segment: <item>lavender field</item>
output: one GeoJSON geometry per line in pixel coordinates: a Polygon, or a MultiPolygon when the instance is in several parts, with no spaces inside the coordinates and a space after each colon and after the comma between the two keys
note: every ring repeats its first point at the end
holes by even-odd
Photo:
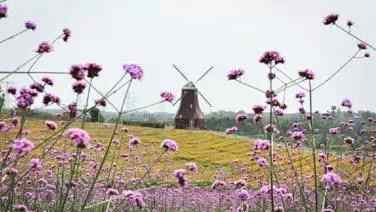
{"type": "MultiPolygon", "coordinates": [[[[92,33],[83,34],[79,28],[62,27],[51,40],[36,43],[26,60],[20,57],[16,66],[9,64],[24,39],[44,27],[31,19],[19,24],[18,19],[34,12],[12,10],[23,8],[22,2],[0,0],[0,24],[5,26],[0,33],[0,53],[2,50],[0,72],[0,211],[28,212],[99,211],[202,211],[206,212],[225,211],[239,212],[262,211],[376,212],[376,114],[372,107],[375,101],[372,90],[367,89],[374,85],[372,75],[361,71],[372,69],[374,47],[371,40],[365,40],[362,26],[344,15],[333,13],[314,18],[320,30],[337,34],[330,42],[350,46],[350,57],[340,49],[335,53],[342,56],[319,62],[329,63],[334,67],[323,76],[314,68],[317,64],[302,66],[302,61],[284,55],[294,55],[290,49],[269,49],[273,41],[262,43],[267,50],[248,59],[259,65],[251,70],[239,66],[247,66],[233,58],[231,68],[211,66],[194,79],[179,65],[172,65],[171,72],[185,82],[176,92],[171,87],[177,80],[153,62],[143,65],[143,61],[124,60],[118,64],[102,64],[100,59],[93,62],[77,62],[54,70],[47,70],[47,63],[59,64],[66,59],[79,55],[78,61],[86,57],[78,46],[84,49],[92,33]],[[158,112],[161,108],[177,115],[167,121],[146,116],[137,121],[129,120],[130,114],[142,111],[158,112]],[[237,109],[232,118],[208,116],[208,111],[223,112],[234,105],[237,109]],[[353,92],[347,96],[340,92],[342,85],[353,92]],[[211,72],[219,73],[220,78],[210,81],[211,72]],[[290,67],[289,60],[300,65],[299,69],[290,67]],[[159,83],[166,88],[160,91],[152,83],[159,83]],[[358,75],[364,75],[363,84],[356,81],[358,75]],[[214,90],[212,99],[205,96],[210,90],[214,90]],[[369,103],[357,102],[364,95],[369,103]],[[246,108],[241,105],[249,98],[246,108]],[[75,48],[68,52],[72,42],[75,48]],[[215,105],[215,99],[224,104],[215,105]],[[145,78],[152,74],[150,82],[145,78]],[[49,57],[56,54],[59,59],[49,57]],[[149,87],[139,87],[149,83],[149,87]]],[[[97,40],[89,45],[92,50],[86,50],[90,61],[96,51],[103,54],[104,48],[97,40]]],[[[143,39],[136,30],[127,28],[127,33],[139,35],[125,39],[143,39]]],[[[123,48],[120,43],[104,54],[113,59],[116,47],[123,48]]],[[[151,52],[146,51],[133,58],[140,60],[151,52]]],[[[331,45],[314,46],[325,52],[331,45]]],[[[286,43],[298,42],[291,38],[286,38],[286,43]]],[[[309,59],[308,53],[298,53],[309,59]]],[[[166,52],[171,47],[165,42],[166,52]]],[[[93,33],[102,29],[93,27],[93,33]]],[[[111,40],[110,35],[103,42],[111,40]]],[[[82,11],[79,5],[75,10],[82,11]]],[[[34,17],[38,16],[36,8],[34,17]]]]}

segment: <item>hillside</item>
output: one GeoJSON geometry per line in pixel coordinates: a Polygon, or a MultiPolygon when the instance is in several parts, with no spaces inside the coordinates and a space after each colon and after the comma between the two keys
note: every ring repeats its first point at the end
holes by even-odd
{"type": "MultiPolygon", "coordinates": [[[[172,174],[175,169],[184,168],[185,162],[196,162],[199,167],[199,171],[197,174],[190,176],[190,180],[195,183],[209,185],[216,176],[230,180],[236,180],[246,175],[251,184],[255,184],[258,180],[267,178],[267,168],[262,168],[258,166],[251,156],[253,151],[253,141],[244,137],[226,135],[222,133],[207,131],[199,131],[168,129],[159,129],[128,126],[128,133],[119,130],[116,140],[120,143],[114,145],[111,152],[110,158],[107,162],[115,161],[119,172],[128,172],[138,173],[128,177],[138,178],[145,173],[144,163],[153,167],[152,170],[153,179],[163,179],[165,182],[173,180],[172,174]],[[176,140],[179,146],[179,150],[175,153],[164,154],[160,160],[156,160],[161,154],[160,144],[162,140],[167,138],[176,140]],[[141,144],[135,151],[130,151],[128,147],[128,136],[135,135],[141,139],[141,144]],[[165,173],[163,177],[161,173],[165,173]]],[[[99,143],[106,145],[112,132],[112,124],[107,124],[87,123],[85,127],[93,139],[92,144],[99,143]]],[[[52,133],[44,126],[43,121],[35,120],[27,120],[26,127],[30,132],[30,138],[36,143],[52,133]]],[[[279,165],[278,169],[282,170],[286,169],[281,177],[292,177],[294,173],[288,163],[287,150],[277,143],[275,150],[275,163],[279,165]]],[[[311,159],[309,152],[305,153],[301,151],[295,150],[290,154],[295,168],[302,172],[310,170],[311,159]]],[[[65,146],[65,140],[60,139],[56,147],[60,149],[65,146]]],[[[33,157],[39,157],[41,153],[38,151],[33,153],[33,157]]],[[[267,158],[267,153],[260,153],[259,151],[258,155],[267,158]]],[[[90,155],[98,160],[101,156],[99,155],[90,155]]],[[[339,166],[342,162],[332,163],[339,166]]],[[[77,122],[71,127],[78,126],[77,122]]],[[[3,145],[7,138],[3,138],[3,145]]]]}

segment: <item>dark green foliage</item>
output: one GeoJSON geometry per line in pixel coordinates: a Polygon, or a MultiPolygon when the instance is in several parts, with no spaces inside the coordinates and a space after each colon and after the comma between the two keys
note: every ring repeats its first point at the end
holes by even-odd
{"type": "Polygon", "coordinates": [[[89,115],[90,113],[90,121],[93,122],[104,122],[104,118],[99,109],[97,108],[92,108],[94,109],[90,110],[89,115]]]}

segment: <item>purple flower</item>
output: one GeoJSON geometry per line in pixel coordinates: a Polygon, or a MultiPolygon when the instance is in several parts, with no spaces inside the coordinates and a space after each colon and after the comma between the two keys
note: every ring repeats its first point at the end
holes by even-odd
{"type": "Polygon", "coordinates": [[[244,187],[248,184],[247,183],[244,179],[239,179],[241,180],[238,180],[234,182],[236,189],[239,189],[244,187]]]}
{"type": "Polygon", "coordinates": [[[59,104],[60,102],[60,98],[52,94],[46,93],[44,96],[42,101],[45,106],[49,105],[51,102],[54,103],[59,104]]]}
{"type": "Polygon", "coordinates": [[[105,107],[107,104],[104,98],[100,98],[100,99],[95,100],[95,104],[100,106],[105,107]]]}
{"type": "Polygon", "coordinates": [[[128,143],[130,149],[131,148],[138,146],[141,142],[141,141],[138,137],[130,136],[128,143]]]}
{"type": "Polygon", "coordinates": [[[246,120],[247,118],[248,120],[248,116],[247,114],[243,112],[240,112],[236,114],[235,118],[235,122],[238,124],[239,124],[246,120]]]}
{"type": "Polygon", "coordinates": [[[72,65],[70,69],[70,74],[72,77],[73,78],[77,80],[81,80],[85,78],[85,74],[84,69],[82,65],[72,65]]]}
{"type": "Polygon", "coordinates": [[[250,197],[250,195],[248,191],[244,189],[240,189],[240,191],[238,191],[238,197],[241,201],[245,201],[249,199],[250,197]]]}
{"type": "Polygon", "coordinates": [[[291,138],[298,142],[303,142],[305,139],[305,135],[303,131],[294,131],[293,133],[292,131],[291,138]]]}
{"type": "Polygon", "coordinates": [[[187,181],[185,177],[186,171],[185,169],[178,169],[174,171],[174,175],[177,179],[178,180],[178,184],[182,187],[184,187],[186,185],[187,181]]]}
{"type": "Polygon", "coordinates": [[[86,87],[86,85],[85,81],[81,80],[74,82],[72,86],[72,90],[73,89],[75,93],[80,94],[83,92],[86,87]]]}
{"type": "Polygon", "coordinates": [[[345,137],[344,140],[345,143],[351,145],[353,144],[355,140],[353,138],[349,137],[345,137]]]}
{"type": "Polygon", "coordinates": [[[5,5],[0,4],[0,19],[3,18],[7,17],[8,7],[5,5]]]}
{"type": "Polygon", "coordinates": [[[266,159],[261,157],[257,157],[256,159],[256,163],[261,167],[265,167],[269,164],[268,163],[266,159]]]}
{"type": "Polygon", "coordinates": [[[26,109],[30,107],[34,102],[34,97],[38,96],[37,95],[37,93],[30,89],[24,88],[22,89],[21,89],[19,94],[16,98],[17,107],[21,108],[22,109],[26,109]]]}
{"type": "Polygon", "coordinates": [[[25,24],[25,28],[31,30],[33,30],[34,31],[37,27],[35,23],[31,21],[26,21],[25,24]]]}
{"type": "Polygon", "coordinates": [[[172,102],[173,101],[175,97],[173,93],[166,91],[165,91],[160,94],[160,95],[163,100],[168,102],[172,102]]]}
{"type": "Polygon", "coordinates": [[[223,189],[226,185],[226,182],[221,180],[215,180],[211,186],[211,189],[214,190],[219,190],[223,189]]]}
{"type": "Polygon", "coordinates": [[[63,34],[62,38],[64,42],[67,42],[68,40],[71,36],[71,30],[67,28],[64,28],[63,30],[63,34]]]}
{"type": "Polygon", "coordinates": [[[45,124],[47,127],[49,129],[53,131],[57,129],[57,125],[56,122],[48,120],[47,121],[46,119],[45,124]]]}
{"type": "Polygon", "coordinates": [[[352,107],[352,103],[351,100],[347,99],[345,99],[341,102],[341,106],[346,107],[349,109],[353,108],[352,107]]]}
{"type": "Polygon", "coordinates": [[[350,20],[348,20],[346,24],[348,27],[351,27],[355,24],[350,20]]]}
{"type": "Polygon", "coordinates": [[[76,117],[77,113],[77,105],[76,103],[72,103],[68,105],[68,107],[70,118],[72,118],[76,117]]]}
{"type": "Polygon", "coordinates": [[[338,127],[334,127],[336,128],[330,128],[329,131],[330,134],[335,135],[339,133],[340,132],[340,128],[338,127]]]}
{"type": "Polygon", "coordinates": [[[35,51],[40,54],[46,53],[49,53],[53,51],[53,46],[47,42],[43,42],[41,43],[40,43],[37,50],[35,51]]]}
{"type": "Polygon", "coordinates": [[[192,172],[197,173],[198,172],[198,168],[196,164],[197,163],[191,162],[189,162],[185,164],[186,169],[192,172]]]}
{"type": "Polygon", "coordinates": [[[255,148],[253,149],[258,150],[268,150],[270,146],[270,142],[269,140],[257,139],[256,138],[255,144],[255,148]]]}
{"type": "Polygon", "coordinates": [[[360,43],[357,45],[360,50],[364,50],[367,49],[367,45],[364,43],[360,43]]]}
{"type": "Polygon", "coordinates": [[[44,90],[44,85],[41,84],[37,82],[34,82],[34,83],[30,85],[30,89],[33,89],[40,93],[42,93],[44,90]]]}
{"type": "Polygon", "coordinates": [[[228,134],[235,134],[238,130],[238,129],[235,125],[234,127],[228,128],[225,130],[225,133],[228,134]]]}
{"type": "Polygon", "coordinates": [[[303,92],[299,92],[294,96],[298,99],[301,99],[305,97],[305,93],[303,92]]]}
{"type": "Polygon", "coordinates": [[[102,66],[98,64],[94,63],[88,63],[82,68],[87,71],[87,77],[90,78],[94,78],[98,76],[99,76],[99,72],[102,71],[102,66]]]}
{"type": "Polygon", "coordinates": [[[263,64],[269,65],[273,63],[274,61],[274,64],[283,64],[285,62],[283,57],[281,57],[279,53],[276,51],[266,51],[262,56],[259,61],[261,63],[265,63],[263,64]]]}
{"type": "Polygon", "coordinates": [[[42,170],[43,166],[42,165],[42,161],[40,159],[36,159],[34,158],[30,160],[30,169],[35,170],[33,171],[38,171],[42,170]]]}
{"type": "Polygon", "coordinates": [[[299,76],[309,80],[313,80],[315,77],[314,73],[313,71],[309,69],[306,69],[298,72],[299,76]]]}
{"type": "Polygon", "coordinates": [[[326,25],[335,24],[338,19],[339,15],[337,14],[331,14],[327,16],[324,18],[323,24],[326,25]]]}
{"type": "Polygon", "coordinates": [[[28,153],[33,149],[35,145],[29,140],[25,138],[20,138],[16,139],[12,142],[11,147],[16,153],[20,155],[24,155],[28,153]]]}
{"type": "Polygon", "coordinates": [[[253,110],[255,114],[262,114],[265,108],[265,107],[260,105],[256,105],[252,107],[252,111],[253,110]]]}
{"type": "Polygon", "coordinates": [[[284,113],[282,109],[276,109],[274,112],[275,115],[278,116],[283,116],[284,114],[284,113]]]}
{"type": "Polygon", "coordinates": [[[72,140],[75,144],[77,148],[86,148],[90,142],[91,141],[91,137],[90,136],[85,130],[78,128],[71,128],[67,130],[64,135],[68,138],[72,140]]]}
{"type": "Polygon", "coordinates": [[[112,197],[110,196],[114,196],[119,195],[119,191],[117,189],[109,188],[108,190],[107,188],[106,195],[112,197]]]}
{"type": "Polygon", "coordinates": [[[47,86],[48,85],[52,86],[54,84],[52,79],[48,77],[44,77],[41,79],[43,83],[44,82],[47,86]]]}
{"type": "Polygon", "coordinates": [[[27,207],[27,206],[21,204],[17,204],[15,205],[14,206],[14,211],[17,212],[29,212],[28,208],[27,207]]]}
{"type": "Polygon", "coordinates": [[[11,86],[7,88],[7,91],[9,94],[16,95],[17,89],[14,87],[11,86]]]}
{"type": "Polygon", "coordinates": [[[327,186],[330,187],[335,187],[341,185],[343,182],[340,176],[338,175],[332,171],[328,171],[327,173],[322,176],[321,181],[322,182],[327,186]]]}
{"type": "Polygon", "coordinates": [[[127,190],[125,191],[123,191],[122,195],[124,196],[128,203],[129,204],[133,206],[135,206],[141,209],[141,208],[145,207],[145,203],[143,199],[143,195],[140,192],[127,190]]]}
{"type": "Polygon", "coordinates": [[[126,73],[130,74],[130,75],[132,79],[136,79],[141,80],[143,77],[143,70],[139,65],[135,64],[127,64],[123,65],[123,69],[127,72],[126,73]]]}
{"type": "Polygon", "coordinates": [[[178,146],[176,142],[176,141],[170,139],[166,139],[162,141],[161,146],[161,147],[165,149],[165,151],[167,151],[176,152],[178,150],[178,146]]]}
{"type": "Polygon", "coordinates": [[[244,70],[240,69],[232,69],[232,71],[231,69],[227,75],[228,80],[236,80],[241,77],[244,73],[244,70]]]}
{"type": "Polygon", "coordinates": [[[0,132],[4,133],[9,132],[11,128],[8,126],[6,122],[0,121],[0,132]]]}

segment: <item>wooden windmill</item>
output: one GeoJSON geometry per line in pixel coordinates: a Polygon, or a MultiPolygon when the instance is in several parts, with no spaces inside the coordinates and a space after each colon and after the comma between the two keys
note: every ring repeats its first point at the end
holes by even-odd
{"type": "Polygon", "coordinates": [[[204,119],[204,115],[200,108],[198,95],[211,107],[213,106],[204,95],[200,92],[195,84],[202,80],[213,68],[212,66],[208,69],[194,82],[188,79],[186,75],[175,65],[173,65],[174,69],[185,79],[187,83],[182,87],[181,95],[174,104],[175,105],[181,101],[179,108],[175,117],[175,128],[180,129],[188,129],[186,128],[195,129],[204,129],[205,122],[204,119]]]}

